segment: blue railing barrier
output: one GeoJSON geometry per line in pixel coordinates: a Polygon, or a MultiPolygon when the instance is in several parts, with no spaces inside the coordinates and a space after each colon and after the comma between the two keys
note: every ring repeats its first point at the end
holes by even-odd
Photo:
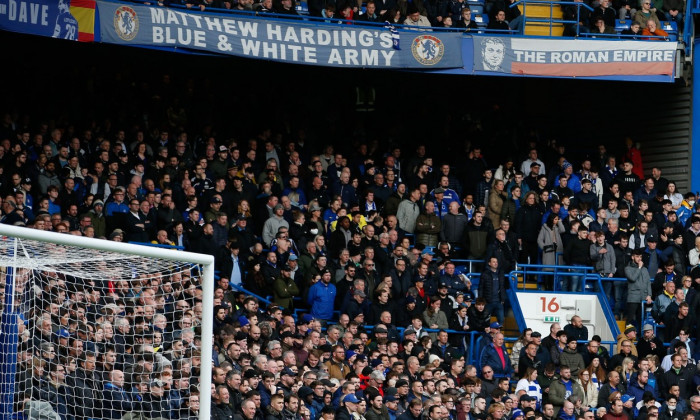
{"type": "MultiPolygon", "coordinates": [[[[184,5],[170,4],[167,8],[180,9],[192,13],[207,13],[223,15],[239,15],[247,17],[263,17],[267,20],[272,20],[287,21],[291,20],[304,21],[327,24],[348,24],[381,28],[385,28],[385,22],[368,22],[362,21],[319,17],[302,14],[295,15],[279,14],[271,12],[251,11],[247,11],[209,7],[203,12],[197,7],[188,8],[184,5]]],[[[428,31],[443,32],[465,32],[464,28],[421,27],[400,24],[391,24],[398,29],[422,32],[428,31]]],[[[502,30],[482,28],[469,30],[468,33],[514,34],[517,31],[509,30],[502,30]]],[[[159,7],[155,1],[146,1],[142,3],[154,7],[159,7]]],[[[405,234],[408,238],[413,238],[414,234],[405,234]]],[[[116,1],[116,3],[131,4],[128,2],[116,1]]]]}
{"type": "Polygon", "coordinates": [[[672,37],[668,36],[640,35],[631,35],[615,34],[594,33],[583,33],[578,36],[586,38],[605,38],[609,39],[632,40],[645,40],[666,41],[670,41],[672,37]]]}
{"type": "MultiPolygon", "coordinates": [[[[246,289],[240,285],[236,284],[232,282],[228,282],[230,286],[238,291],[245,293],[247,295],[251,296],[268,305],[274,304],[274,302],[264,297],[258,295],[246,289]]],[[[215,281],[220,279],[219,271],[215,271],[214,276],[215,281]]],[[[284,307],[277,305],[282,309],[284,309],[284,307]]]]}
{"type": "MultiPolygon", "coordinates": [[[[268,305],[273,304],[273,302],[268,299],[251,292],[240,286],[232,283],[229,283],[231,287],[237,290],[245,293],[267,304],[268,305]]],[[[285,309],[281,306],[278,306],[282,309],[285,309]]]]}
{"type": "Polygon", "coordinates": [[[149,242],[140,242],[130,241],[127,243],[132,244],[146,246],[160,248],[178,250],[183,251],[186,249],[182,246],[171,245],[165,244],[157,244],[149,242]]]}
{"type": "MultiPolygon", "coordinates": [[[[523,29],[527,22],[554,23],[577,23],[580,15],[580,8],[583,7],[592,12],[594,9],[584,3],[569,1],[531,0],[520,0],[508,6],[514,7],[523,4],[523,29]],[[555,6],[572,5],[577,6],[577,20],[554,19],[550,11],[550,19],[527,17],[525,11],[527,3],[532,4],[550,5],[550,10],[555,6]]],[[[277,20],[281,21],[298,20],[328,24],[349,24],[363,26],[385,28],[385,22],[367,22],[361,21],[318,17],[305,14],[291,15],[257,11],[245,11],[221,8],[207,7],[204,12],[223,15],[239,15],[249,17],[263,17],[268,20],[277,20]]],[[[445,32],[462,32],[470,34],[515,35],[522,34],[523,31],[490,29],[483,27],[476,29],[466,30],[462,28],[421,27],[399,24],[392,24],[395,28],[406,30],[422,32],[426,31],[445,32]]],[[[190,13],[203,13],[198,7],[189,8],[183,5],[169,4],[169,8],[185,10],[190,13]]],[[[684,35],[690,33],[692,19],[687,19],[689,6],[687,3],[684,21],[684,35]]],[[[142,3],[153,7],[161,7],[157,1],[145,1],[142,3]]],[[[130,4],[129,2],[115,1],[119,3],[130,4]]],[[[686,48],[691,43],[686,40],[686,48]]],[[[553,29],[550,24],[550,37],[553,29]]],[[[649,36],[643,39],[655,38],[649,36]]]]}
{"type": "Polygon", "coordinates": [[[583,7],[591,12],[595,9],[582,2],[566,1],[536,0],[520,0],[508,6],[511,8],[516,7],[521,4],[523,5],[523,9],[522,13],[523,19],[523,29],[527,24],[528,22],[541,23],[549,23],[550,32],[549,35],[552,36],[552,23],[572,24],[576,24],[577,37],[579,34],[580,8],[583,7]],[[577,13],[576,14],[576,20],[556,19],[553,16],[553,9],[556,5],[559,7],[571,5],[576,6],[577,13]],[[528,4],[546,5],[550,7],[550,15],[549,19],[545,18],[541,18],[527,17],[526,9],[528,4]]]}
{"type": "Polygon", "coordinates": [[[527,282],[528,275],[538,275],[538,283],[542,282],[541,281],[540,277],[545,276],[554,276],[553,286],[555,287],[553,291],[557,291],[559,277],[566,277],[564,276],[574,277],[587,276],[593,269],[593,267],[585,266],[570,266],[554,265],[532,264],[518,264],[517,269],[509,274],[523,274],[523,282],[522,289],[525,289],[527,282]]]}

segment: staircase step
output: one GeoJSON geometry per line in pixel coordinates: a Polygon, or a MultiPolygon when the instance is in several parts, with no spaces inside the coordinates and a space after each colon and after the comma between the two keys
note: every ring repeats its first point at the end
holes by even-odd
{"type": "MultiPolygon", "coordinates": [[[[534,282],[528,282],[530,283],[525,283],[525,290],[536,290],[538,289],[538,285],[534,282]]],[[[523,283],[524,282],[520,281],[517,286],[518,289],[523,289],[523,283]]]]}
{"type": "Polygon", "coordinates": [[[550,24],[546,23],[527,23],[525,26],[524,33],[525,35],[540,36],[550,36],[550,32],[552,36],[562,36],[564,31],[564,26],[560,24],[552,24],[550,29],[550,24]]]}
{"type": "Polygon", "coordinates": [[[564,17],[561,8],[557,5],[552,6],[548,5],[529,4],[525,9],[525,22],[524,35],[545,36],[563,36],[564,28],[563,24],[544,22],[534,22],[528,21],[528,18],[549,19],[560,20],[564,17]]]}
{"type": "Polygon", "coordinates": [[[528,17],[532,17],[549,18],[550,16],[555,19],[560,19],[563,17],[563,13],[561,9],[558,5],[551,7],[547,5],[540,5],[530,4],[525,8],[526,12],[525,15],[528,17]]]}

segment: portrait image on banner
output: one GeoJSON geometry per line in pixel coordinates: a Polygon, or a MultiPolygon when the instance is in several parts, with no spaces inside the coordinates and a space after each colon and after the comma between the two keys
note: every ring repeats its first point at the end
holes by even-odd
{"type": "Polygon", "coordinates": [[[506,53],[507,49],[506,44],[510,42],[509,38],[501,37],[474,37],[474,69],[480,71],[510,73],[510,64],[506,59],[506,53]]]}
{"type": "Polygon", "coordinates": [[[0,29],[9,31],[68,40],[88,42],[93,41],[95,17],[95,0],[0,0],[0,29]]]}
{"type": "Polygon", "coordinates": [[[78,21],[71,13],[70,4],[70,0],[59,0],[58,3],[59,14],[56,19],[54,30],[52,37],[71,40],[78,40],[78,21]]]}

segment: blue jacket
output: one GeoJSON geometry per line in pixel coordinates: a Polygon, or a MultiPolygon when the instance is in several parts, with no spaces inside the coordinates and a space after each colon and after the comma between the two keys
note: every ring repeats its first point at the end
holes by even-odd
{"type": "Polygon", "coordinates": [[[505,376],[511,376],[512,372],[512,365],[511,365],[507,350],[505,346],[501,346],[503,354],[505,367],[503,364],[497,352],[495,345],[491,343],[482,350],[479,361],[480,371],[487,365],[491,367],[494,371],[494,377],[505,376]]]}
{"type": "Polygon", "coordinates": [[[467,288],[465,283],[455,270],[455,273],[451,276],[445,272],[440,278],[440,283],[445,283],[448,287],[448,294],[453,295],[459,293],[465,293],[467,288]]]}
{"type": "Polygon", "coordinates": [[[336,287],[332,284],[325,285],[322,281],[317,281],[309,290],[307,302],[311,307],[311,315],[316,319],[322,319],[329,320],[333,318],[334,303],[336,295],[336,287]]]}
{"type": "Polygon", "coordinates": [[[128,393],[122,388],[117,387],[111,383],[106,383],[103,392],[104,398],[103,405],[103,417],[109,419],[121,419],[124,414],[135,409],[135,405],[128,393]]]}
{"type": "Polygon", "coordinates": [[[358,201],[357,200],[355,188],[350,184],[342,184],[338,179],[333,185],[332,191],[334,195],[340,196],[343,203],[349,206],[354,202],[358,201]]]}
{"type": "Polygon", "coordinates": [[[639,385],[638,381],[634,380],[628,388],[627,393],[635,398],[634,401],[642,401],[645,392],[651,392],[654,396],[655,399],[658,399],[658,395],[656,391],[653,387],[648,384],[646,384],[642,390],[639,385]]]}
{"type": "MultiPolygon", "coordinates": [[[[582,188],[580,180],[576,174],[571,174],[571,175],[568,180],[567,187],[571,189],[574,193],[574,194],[580,192],[582,188]]],[[[556,183],[557,187],[559,185],[559,181],[557,180],[556,179],[556,183]]]]}
{"type": "Polygon", "coordinates": [[[685,225],[687,221],[693,213],[693,209],[691,208],[686,207],[687,202],[684,199],[681,206],[676,212],[679,221],[681,225],[685,226],[685,225]]]}

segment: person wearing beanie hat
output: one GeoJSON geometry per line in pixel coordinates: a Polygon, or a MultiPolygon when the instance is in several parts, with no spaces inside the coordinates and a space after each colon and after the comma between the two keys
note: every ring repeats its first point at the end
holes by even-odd
{"type": "MultiPolygon", "coordinates": [[[[638,357],[638,352],[635,343],[637,336],[637,330],[635,326],[631,324],[627,324],[624,330],[617,337],[617,348],[621,349],[623,341],[628,340],[631,345],[630,351],[633,356],[638,357]]],[[[639,307],[639,303],[637,306],[639,307]]]]}
{"type": "Polygon", "coordinates": [[[245,316],[239,316],[238,319],[239,324],[242,329],[248,327],[249,327],[250,323],[247,317],[245,316]]]}
{"type": "Polygon", "coordinates": [[[90,223],[94,230],[94,237],[99,238],[103,238],[107,235],[106,224],[106,220],[104,212],[104,202],[100,199],[93,201],[92,208],[85,213],[82,217],[86,216],[90,218],[90,223]]]}
{"type": "Polygon", "coordinates": [[[642,336],[637,344],[637,348],[639,360],[645,359],[647,355],[654,354],[658,356],[661,361],[666,354],[666,350],[661,339],[654,335],[654,328],[652,324],[646,322],[642,329],[642,336]]]}

